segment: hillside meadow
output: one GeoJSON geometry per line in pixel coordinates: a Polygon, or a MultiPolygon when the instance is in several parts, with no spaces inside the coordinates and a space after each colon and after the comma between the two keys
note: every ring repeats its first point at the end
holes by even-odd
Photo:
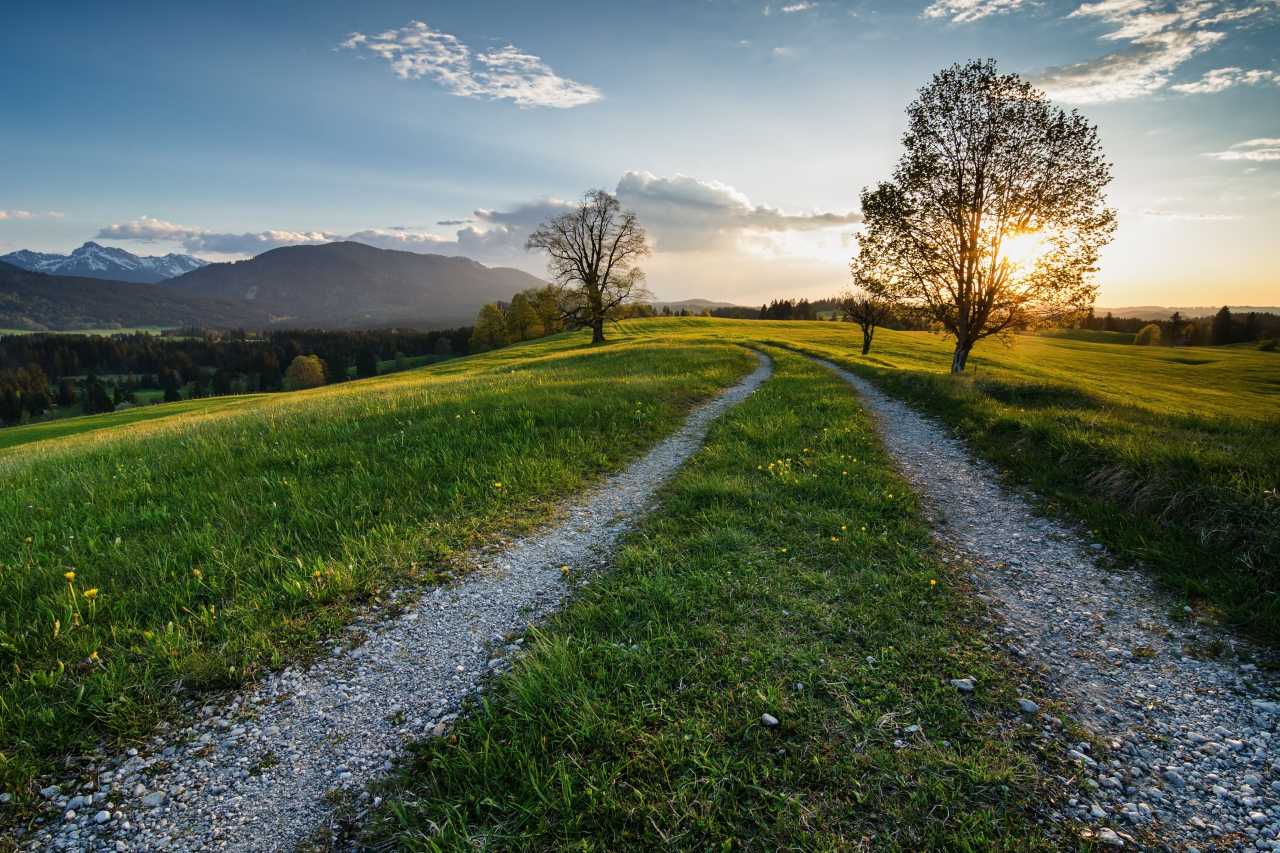
{"type": "MultiPolygon", "coordinates": [[[[976,349],[967,376],[948,376],[949,342],[929,334],[880,331],[870,356],[857,355],[856,329],[846,324],[678,319],[629,320],[604,347],[590,348],[584,335],[569,334],[382,377],[297,393],[190,401],[36,426],[70,433],[0,430],[0,602],[0,787],[30,800],[37,779],[60,759],[105,740],[125,744],[147,733],[194,691],[230,687],[306,654],[390,587],[422,588],[465,568],[466,549],[552,518],[559,499],[589,486],[673,430],[692,406],[746,374],[755,362],[742,343],[823,356],[857,371],[950,425],[1015,483],[1031,487],[1046,510],[1082,522],[1119,557],[1150,569],[1203,615],[1222,619],[1273,645],[1280,637],[1280,612],[1275,599],[1280,521],[1280,355],[1241,348],[1148,348],[1062,336],[1019,337],[1010,348],[991,341],[976,349]]],[[[825,413],[834,430],[861,417],[848,390],[794,366],[775,382],[792,390],[777,405],[825,413]],[[818,410],[812,395],[841,398],[818,410]]],[[[895,565],[927,547],[916,531],[884,553],[895,565]]],[[[847,499],[852,519],[870,510],[838,490],[820,498],[835,508],[847,499]]],[[[743,516],[743,542],[768,541],[776,531],[752,528],[743,516]]],[[[928,671],[910,669],[895,689],[914,692],[928,671]]],[[[936,654],[954,639],[944,630],[917,651],[936,654]]],[[[732,422],[770,414],[753,400],[732,422]]],[[[964,621],[954,600],[939,618],[948,624],[964,621]]],[[[795,441],[779,432],[750,453],[795,441]]]]}

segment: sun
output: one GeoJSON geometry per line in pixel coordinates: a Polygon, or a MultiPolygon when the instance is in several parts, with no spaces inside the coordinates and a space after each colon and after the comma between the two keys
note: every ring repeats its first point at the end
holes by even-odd
{"type": "Polygon", "coordinates": [[[1021,269],[1029,269],[1035,266],[1037,259],[1043,255],[1047,249],[1043,234],[1037,231],[1027,231],[1004,236],[1001,245],[1001,255],[1011,266],[1021,269]]]}

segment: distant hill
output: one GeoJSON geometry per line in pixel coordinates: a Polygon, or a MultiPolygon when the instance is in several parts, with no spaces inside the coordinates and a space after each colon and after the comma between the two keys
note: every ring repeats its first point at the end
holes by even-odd
{"type": "Polygon", "coordinates": [[[33,272],[0,261],[0,328],[63,331],[90,328],[123,328],[141,326],[257,326],[266,322],[265,315],[247,310],[244,306],[175,292],[166,285],[115,281],[86,277],[56,276],[33,272]]]}
{"type": "Polygon", "coordinates": [[[659,301],[653,303],[654,307],[660,311],[663,307],[669,307],[673,312],[685,309],[695,312],[700,312],[705,309],[744,307],[730,302],[717,301],[701,298],[692,298],[678,301],[665,302],[659,301]]]}
{"type": "Polygon", "coordinates": [[[184,274],[207,264],[204,260],[192,256],[172,253],[162,256],[139,256],[120,248],[103,246],[90,240],[68,255],[21,250],[0,256],[0,261],[30,271],[62,276],[74,276],[140,283],[155,283],[184,274]]]}
{"type": "MultiPolygon", "coordinates": [[[[1094,315],[1100,317],[1109,313],[1118,318],[1135,318],[1145,320],[1168,320],[1175,311],[1184,317],[1199,317],[1214,315],[1223,306],[1134,306],[1114,308],[1094,307],[1094,315]]],[[[1234,314],[1245,314],[1252,312],[1280,314],[1280,306],[1245,306],[1229,305],[1229,310],[1234,314]]]]}
{"type": "Polygon", "coordinates": [[[355,242],[337,242],[329,244],[285,247],[269,251],[245,261],[209,264],[165,283],[175,293],[241,305],[246,312],[268,315],[274,325],[327,327],[331,328],[387,325],[444,326],[471,323],[482,304],[509,299],[519,290],[545,285],[540,279],[513,268],[490,268],[467,258],[381,249],[355,242]]]}

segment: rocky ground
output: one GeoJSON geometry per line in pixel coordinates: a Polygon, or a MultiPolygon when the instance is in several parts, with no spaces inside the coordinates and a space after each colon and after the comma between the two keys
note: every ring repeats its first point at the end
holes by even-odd
{"type": "Polygon", "coordinates": [[[203,707],[187,726],[158,733],[143,750],[109,758],[96,767],[94,777],[44,789],[53,816],[18,844],[32,850],[207,850],[270,851],[291,849],[325,824],[342,797],[365,798],[364,785],[389,769],[406,741],[445,733],[463,701],[519,651],[525,629],[561,604],[575,581],[603,564],[621,533],[649,506],[658,488],[700,447],[710,423],[757,388],[772,372],[768,359],[760,355],[760,367],[740,383],[694,412],[678,432],[566,511],[563,522],[544,533],[478,556],[479,568],[455,586],[437,589],[418,599],[403,595],[404,611],[394,618],[374,617],[353,624],[328,658],[306,669],[293,668],[270,677],[243,694],[203,707]]]}
{"type": "MultiPolygon", "coordinates": [[[[1280,716],[1275,681],[1252,664],[1253,650],[1197,620],[1189,609],[1154,590],[1150,579],[1137,572],[1108,569],[1105,549],[1064,525],[1037,515],[1026,501],[1002,486],[994,469],[974,459],[945,428],[877,390],[871,383],[826,361],[821,362],[855,387],[878,420],[882,438],[936,520],[939,540],[962,565],[998,620],[1009,651],[1043,675],[1055,695],[1023,698],[1021,711],[1040,716],[1047,730],[1051,727],[1035,698],[1061,700],[1096,737],[1097,748],[1086,742],[1065,745],[1067,757],[1079,767],[1078,788],[1069,808],[1102,846],[1183,850],[1280,850],[1280,762],[1271,749],[1280,716]]],[[[957,690],[982,690],[982,685],[958,679],[957,690]]]]}

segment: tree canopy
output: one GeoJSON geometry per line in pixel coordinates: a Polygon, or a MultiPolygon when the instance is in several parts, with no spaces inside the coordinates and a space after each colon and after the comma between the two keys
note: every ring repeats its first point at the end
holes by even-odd
{"type": "Polygon", "coordinates": [[[1095,127],[1079,114],[1055,108],[1044,94],[1014,74],[1000,74],[993,60],[957,64],[938,73],[908,108],[908,128],[902,140],[904,150],[891,179],[861,193],[866,228],[859,236],[859,258],[874,259],[882,288],[901,288],[903,297],[942,325],[957,341],[951,370],[961,371],[974,344],[985,337],[1025,329],[1084,312],[1096,298],[1095,274],[1100,250],[1114,236],[1115,212],[1106,206],[1104,191],[1112,176],[1095,127]]]}

